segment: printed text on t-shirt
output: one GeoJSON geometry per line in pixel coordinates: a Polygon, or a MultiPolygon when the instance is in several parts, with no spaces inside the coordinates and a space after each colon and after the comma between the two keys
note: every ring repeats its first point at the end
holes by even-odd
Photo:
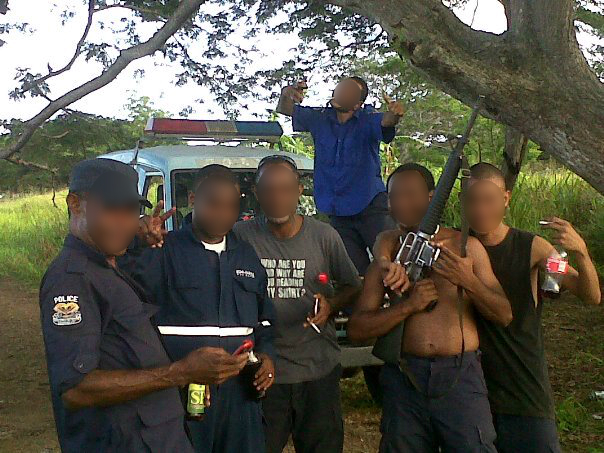
{"type": "Polygon", "coordinates": [[[298,260],[292,259],[273,259],[263,258],[261,261],[266,270],[268,279],[268,293],[271,298],[286,299],[297,299],[303,296],[306,292],[304,286],[304,282],[306,263],[305,259],[298,260]]]}

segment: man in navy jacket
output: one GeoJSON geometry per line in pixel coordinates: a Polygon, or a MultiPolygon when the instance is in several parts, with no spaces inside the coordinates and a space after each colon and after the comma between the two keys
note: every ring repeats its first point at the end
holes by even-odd
{"type": "MultiPolygon", "coordinates": [[[[140,236],[153,247],[132,249],[123,259],[123,265],[161,308],[154,320],[162,336],[162,340],[172,360],[178,360],[190,351],[202,346],[220,347],[232,354],[247,338],[254,341],[256,354],[262,361],[262,366],[255,377],[255,386],[260,391],[266,390],[274,381],[272,326],[273,320],[273,307],[267,293],[267,280],[266,273],[251,245],[239,239],[230,231],[239,216],[240,192],[236,176],[225,166],[211,165],[200,170],[194,189],[192,222],[162,238],[160,231],[165,216],[156,215],[142,219],[140,236]]],[[[258,401],[247,397],[245,380],[240,376],[211,389],[211,403],[203,420],[187,422],[196,452],[229,452],[234,451],[254,453],[265,451],[261,410],[258,401]]]]}

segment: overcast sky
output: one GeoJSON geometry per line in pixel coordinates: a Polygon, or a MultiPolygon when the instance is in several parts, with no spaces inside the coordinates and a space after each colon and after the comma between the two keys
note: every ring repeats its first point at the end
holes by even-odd
{"type": "MultiPolygon", "coordinates": [[[[31,68],[32,72],[46,73],[48,63],[55,69],[62,67],[71,57],[86,22],[86,4],[80,0],[23,0],[9,2],[11,10],[1,20],[11,22],[28,22],[35,32],[31,34],[12,32],[1,37],[7,42],[0,50],[0,119],[16,118],[27,119],[39,112],[47,103],[40,98],[28,99],[17,102],[10,100],[7,93],[15,87],[14,75],[17,67],[31,68]],[[63,26],[59,14],[62,10],[72,8],[77,14],[63,26]]],[[[208,91],[192,83],[177,88],[173,83],[175,74],[180,71],[180,66],[172,64],[158,54],[133,62],[115,81],[75,103],[73,107],[83,111],[107,116],[125,117],[123,106],[128,97],[150,96],[155,107],[176,114],[190,104],[195,108],[191,118],[221,118],[221,110],[213,101],[208,91]],[[135,70],[145,69],[145,75],[141,78],[134,78],[135,70]],[[206,101],[202,104],[192,104],[192,100],[200,98],[206,101]]],[[[497,0],[471,0],[464,10],[456,11],[462,21],[472,24],[473,28],[498,33],[505,31],[506,22],[502,6],[497,0]]],[[[263,54],[255,60],[253,69],[277,66],[299,42],[297,36],[259,35],[253,43],[263,54]]],[[[102,68],[100,64],[80,58],[70,71],[49,81],[52,92],[50,97],[55,97],[100,74],[102,68]]],[[[329,91],[327,87],[320,84],[321,77],[314,76],[311,80],[315,85],[309,93],[309,102],[319,102],[323,104],[329,91]]],[[[125,11],[113,9],[99,13],[94,17],[107,23],[113,20],[118,23],[125,11]]],[[[94,27],[89,35],[92,42],[113,41],[112,32],[94,27]]],[[[272,106],[257,101],[252,107],[254,112],[263,113],[272,106]]],[[[141,34],[144,40],[155,30],[156,26],[144,24],[141,34]]],[[[240,119],[252,119],[252,111],[240,112],[240,119]]],[[[238,37],[241,43],[247,47],[251,44],[238,37]]],[[[587,38],[581,34],[579,40],[587,38]]]]}

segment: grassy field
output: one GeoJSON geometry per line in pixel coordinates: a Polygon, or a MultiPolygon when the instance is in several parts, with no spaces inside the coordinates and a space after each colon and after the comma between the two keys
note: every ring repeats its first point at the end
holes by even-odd
{"type": "Polygon", "coordinates": [[[67,228],[67,217],[65,200],[66,192],[58,192],[56,198],[58,208],[52,205],[52,194],[43,194],[26,196],[0,201],[0,257],[0,275],[13,277],[28,284],[37,286],[47,266],[56,255],[62,244],[67,228]]]}

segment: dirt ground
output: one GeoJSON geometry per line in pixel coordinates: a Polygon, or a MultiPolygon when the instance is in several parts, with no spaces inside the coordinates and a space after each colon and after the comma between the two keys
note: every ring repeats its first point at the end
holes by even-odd
{"type": "MultiPolygon", "coordinates": [[[[11,280],[0,280],[0,452],[52,453],[58,451],[50,402],[36,291],[25,289],[11,280]]],[[[604,420],[596,418],[604,415],[604,401],[594,401],[588,397],[593,390],[604,390],[604,307],[585,307],[573,298],[568,298],[552,303],[545,311],[546,315],[544,320],[551,377],[556,398],[564,452],[604,452],[604,420]]],[[[376,451],[379,440],[379,409],[371,403],[361,376],[353,377],[342,382],[346,435],[345,452],[356,453],[376,451]]]]}

